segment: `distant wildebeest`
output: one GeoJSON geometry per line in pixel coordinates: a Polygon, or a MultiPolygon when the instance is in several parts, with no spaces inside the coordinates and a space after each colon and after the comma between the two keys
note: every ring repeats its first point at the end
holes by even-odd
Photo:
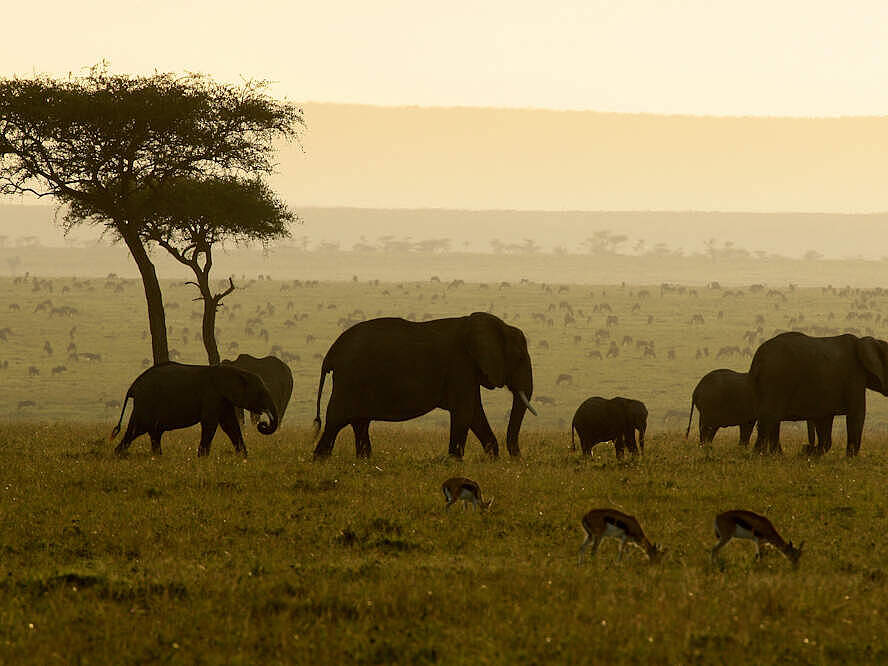
{"type": "Polygon", "coordinates": [[[556,383],[555,381],[556,386],[562,383],[572,384],[573,380],[572,375],[566,373],[562,373],[557,376],[556,383]]]}
{"type": "Polygon", "coordinates": [[[36,406],[36,402],[32,400],[24,400],[18,402],[17,407],[20,410],[26,407],[31,407],[36,406]]]}
{"type": "Polygon", "coordinates": [[[51,344],[48,340],[44,342],[43,350],[46,354],[50,356],[53,355],[53,349],[51,344]]]}
{"type": "Polygon", "coordinates": [[[611,341],[610,346],[606,354],[606,357],[611,358],[611,357],[615,358],[619,356],[619,348],[615,341],[611,341]]]}
{"type": "Polygon", "coordinates": [[[606,326],[615,326],[619,324],[619,320],[617,316],[615,315],[609,315],[606,319],[606,326]]]}
{"type": "Polygon", "coordinates": [[[52,375],[61,374],[62,372],[66,372],[67,370],[66,366],[62,365],[60,365],[52,368],[51,373],[52,375]]]}
{"type": "Polygon", "coordinates": [[[40,370],[38,367],[31,365],[33,366],[29,366],[28,371],[28,376],[30,377],[35,376],[39,376],[40,374],[40,370]]]}
{"type": "Polygon", "coordinates": [[[17,303],[11,303],[8,307],[9,311],[20,311],[20,305],[17,303]]]}
{"type": "Polygon", "coordinates": [[[596,358],[600,360],[602,360],[602,356],[600,351],[596,350],[591,350],[587,352],[586,356],[590,358],[596,358]]]}

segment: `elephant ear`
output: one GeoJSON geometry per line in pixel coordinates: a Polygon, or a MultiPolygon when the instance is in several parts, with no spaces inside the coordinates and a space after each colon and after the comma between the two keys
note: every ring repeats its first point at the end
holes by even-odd
{"type": "Polygon", "coordinates": [[[888,343],[868,336],[859,339],[857,343],[857,355],[863,367],[869,375],[867,386],[888,396],[888,343]]]}
{"type": "Polygon", "coordinates": [[[217,370],[216,384],[219,391],[226,399],[236,406],[242,407],[246,406],[249,383],[249,378],[248,373],[232,365],[226,365],[224,366],[216,366],[217,370]]]}
{"type": "Polygon", "coordinates": [[[482,385],[489,389],[496,388],[504,386],[506,379],[505,375],[506,369],[505,346],[502,324],[497,318],[489,314],[476,312],[468,317],[467,326],[467,346],[469,354],[475,362],[482,375],[482,385]]]}

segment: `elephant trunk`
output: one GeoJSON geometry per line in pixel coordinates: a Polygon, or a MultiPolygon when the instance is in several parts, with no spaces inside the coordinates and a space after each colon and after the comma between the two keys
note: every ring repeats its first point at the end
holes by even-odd
{"type": "Polygon", "coordinates": [[[268,403],[263,412],[267,414],[269,418],[268,422],[261,421],[257,423],[257,430],[264,435],[270,435],[276,431],[279,423],[279,417],[277,408],[273,400],[269,399],[268,403]]]}

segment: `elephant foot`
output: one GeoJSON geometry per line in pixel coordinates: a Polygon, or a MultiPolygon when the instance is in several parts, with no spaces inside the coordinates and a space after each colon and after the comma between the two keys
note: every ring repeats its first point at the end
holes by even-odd
{"type": "Polygon", "coordinates": [[[313,453],[312,457],[314,461],[326,461],[331,457],[332,451],[325,449],[320,450],[316,449],[313,453]]]}
{"type": "Polygon", "coordinates": [[[114,450],[115,455],[119,458],[125,458],[129,456],[129,452],[127,447],[121,447],[119,444],[114,450]]]}

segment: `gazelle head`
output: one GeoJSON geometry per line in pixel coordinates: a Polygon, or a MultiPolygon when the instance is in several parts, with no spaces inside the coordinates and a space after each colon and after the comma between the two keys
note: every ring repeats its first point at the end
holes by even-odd
{"type": "Polygon", "coordinates": [[[651,564],[656,564],[660,562],[667,551],[667,549],[653,542],[647,550],[647,554],[649,558],[651,564]]]}

